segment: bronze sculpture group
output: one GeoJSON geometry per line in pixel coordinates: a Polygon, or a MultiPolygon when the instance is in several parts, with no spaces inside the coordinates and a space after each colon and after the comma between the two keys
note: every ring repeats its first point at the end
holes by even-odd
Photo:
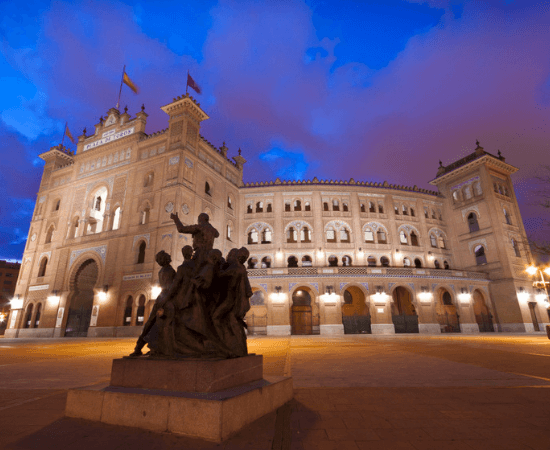
{"type": "Polygon", "coordinates": [[[155,303],[136,345],[131,357],[143,356],[142,349],[146,343],[150,349],[149,357],[168,358],[192,357],[197,358],[233,358],[248,355],[244,318],[250,307],[249,299],[252,293],[245,266],[249,253],[245,247],[232,249],[224,260],[221,252],[213,247],[215,238],[219,237],[218,231],[210,224],[208,215],[204,213],[199,215],[197,225],[184,226],[176,214],[171,214],[171,219],[175,222],[178,232],[192,234],[194,247],[186,246],[182,248],[184,261],[176,271],[172,268],[170,255],[163,251],[156,254],[156,261],[161,267],[159,274],[159,282],[162,290],[155,303]]]}

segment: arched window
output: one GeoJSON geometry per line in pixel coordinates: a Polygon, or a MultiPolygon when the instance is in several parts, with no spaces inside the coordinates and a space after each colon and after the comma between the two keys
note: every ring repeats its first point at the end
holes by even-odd
{"type": "Polygon", "coordinates": [[[485,253],[485,248],[481,245],[479,245],[474,248],[475,256],[477,265],[482,265],[487,263],[487,261],[485,253]]]}
{"type": "Polygon", "coordinates": [[[205,184],[205,193],[210,196],[212,195],[210,184],[206,181],[205,184]]]}
{"type": "Polygon", "coordinates": [[[394,205],[394,211],[395,215],[399,215],[399,207],[396,205],[394,205]]]}
{"type": "Polygon", "coordinates": [[[442,299],[443,304],[447,306],[453,306],[452,299],[452,298],[449,292],[447,291],[446,290],[443,294],[442,299]]]}
{"type": "Polygon", "coordinates": [[[404,215],[408,215],[408,209],[406,205],[402,205],[402,214],[404,215]]]}
{"type": "Polygon", "coordinates": [[[132,315],[133,303],[133,299],[130,295],[127,299],[125,308],[124,312],[123,323],[124,326],[129,326],[131,325],[132,315]]]}
{"type": "Polygon", "coordinates": [[[340,241],[344,243],[349,243],[350,241],[350,233],[348,229],[346,228],[342,228],[340,231],[340,241]]]}
{"type": "Polygon", "coordinates": [[[311,207],[310,202],[305,202],[305,206],[304,210],[307,211],[311,211],[311,207]]]}
{"type": "Polygon", "coordinates": [[[325,211],[329,211],[329,207],[328,202],[323,202],[323,210],[325,211]]]}
{"type": "Polygon", "coordinates": [[[406,234],[405,231],[401,230],[399,234],[400,238],[400,243],[406,245],[408,245],[408,239],[406,234]]]}
{"type": "Polygon", "coordinates": [[[264,202],[260,201],[256,203],[256,213],[260,213],[263,212],[263,203],[264,202]]]}
{"type": "Polygon", "coordinates": [[[373,202],[369,201],[369,212],[375,213],[376,211],[375,206],[373,202]]]}
{"type": "Polygon", "coordinates": [[[27,312],[25,318],[24,324],[24,328],[30,328],[31,326],[32,315],[33,309],[33,305],[31,304],[29,304],[27,308],[27,312]]]}
{"type": "Polygon", "coordinates": [[[272,204],[270,203],[267,204],[266,212],[268,213],[272,212],[272,204]]]}
{"type": "Polygon", "coordinates": [[[370,243],[374,242],[374,235],[373,231],[369,228],[366,228],[364,232],[364,236],[365,242],[370,243]]]}
{"type": "Polygon", "coordinates": [[[271,258],[267,256],[263,258],[262,259],[261,264],[261,268],[270,268],[271,266],[271,258]]]}
{"type": "Polygon", "coordinates": [[[333,205],[333,211],[339,211],[339,204],[338,200],[334,199],[332,203],[333,205]]]}
{"type": "Polygon", "coordinates": [[[308,255],[304,255],[302,258],[302,267],[311,267],[312,265],[312,258],[308,255]]]}
{"type": "Polygon", "coordinates": [[[418,237],[414,231],[411,231],[410,235],[411,245],[414,246],[419,246],[419,244],[418,237]]]}
{"type": "Polygon", "coordinates": [[[145,177],[144,183],[144,187],[150,187],[153,185],[154,179],[154,172],[149,172],[145,177]]]}
{"type": "Polygon", "coordinates": [[[511,241],[512,246],[514,250],[516,258],[517,257],[521,257],[521,255],[518,244],[517,244],[516,240],[512,238],[511,241]]]}
{"type": "Polygon", "coordinates": [[[429,213],[427,208],[424,208],[424,215],[427,220],[429,217],[429,213]]]}
{"type": "Polygon", "coordinates": [[[327,242],[331,243],[335,243],[336,241],[336,235],[335,230],[331,227],[329,227],[326,231],[326,236],[327,242]]]}
{"type": "Polygon", "coordinates": [[[430,234],[430,241],[431,247],[436,248],[437,248],[437,239],[435,235],[434,234],[430,234]]]}
{"type": "Polygon", "coordinates": [[[54,231],[54,227],[55,226],[51,225],[46,234],[45,243],[51,243],[54,231]]]}
{"type": "Polygon", "coordinates": [[[477,217],[472,211],[467,217],[470,234],[471,233],[475,232],[480,230],[479,225],[477,217]]]}
{"type": "Polygon", "coordinates": [[[258,242],[258,231],[254,228],[253,228],[249,231],[248,236],[248,244],[252,245],[253,244],[257,244],[258,242]]]}
{"type": "Polygon", "coordinates": [[[137,264],[141,264],[144,263],[145,257],[146,248],[146,244],[145,241],[141,241],[140,245],[139,246],[137,260],[137,264]]]}
{"type": "Polygon", "coordinates": [[[464,187],[464,197],[467,199],[471,199],[472,197],[472,190],[470,185],[464,187]]]}
{"type": "Polygon", "coordinates": [[[60,208],[60,200],[58,199],[55,203],[53,211],[58,211],[60,208]]]}
{"type": "Polygon", "coordinates": [[[287,212],[291,211],[291,206],[290,202],[285,202],[285,212],[287,212]]]}
{"type": "Polygon", "coordinates": [[[414,263],[416,268],[422,268],[422,263],[420,259],[419,258],[415,258],[414,263]]]}
{"type": "Polygon", "coordinates": [[[332,255],[328,257],[328,260],[329,266],[334,267],[336,267],[338,264],[338,258],[336,256],[332,255]]]}
{"type": "Polygon", "coordinates": [[[38,303],[36,309],[35,317],[34,319],[34,323],[32,324],[32,328],[38,328],[41,316],[42,303],[38,303]]]}
{"type": "Polygon", "coordinates": [[[250,257],[248,260],[248,269],[255,269],[257,268],[258,260],[256,257],[250,257]]]}
{"type": "Polygon", "coordinates": [[[449,270],[450,268],[450,266],[448,262],[446,261],[444,261],[444,268],[445,270],[449,270]]]}
{"type": "Polygon", "coordinates": [[[459,197],[459,192],[460,191],[456,190],[452,192],[452,196],[454,203],[459,202],[460,198],[459,197]]]}
{"type": "Polygon", "coordinates": [[[120,227],[121,214],[121,210],[120,206],[115,209],[113,219],[113,223],[112,230],[118,230],[120,227]]]}
{"type": "Polygon", "coordinates": [[[287,231],[287,243],[296,243],[297,241],[297,231],[293,228],[295,227],[289,227],[287,231]]]}
{"type": "Polygon", "coordinates": [[[362,202],[360,205],[360,212],[365,213],[366,211],[365,205],[362,202]]]}
{"type": "Polygon", "coordinates": [[[102,200],[101,196],[99,196],[96,198],[95,205],[95,210],[97,211],[101,211],[101,206],[102,200]]]}
{"type": "Polygon", "coordinates": [[[287,260],[287,267],[290,268],[297,268],[298,266],[298,259],[294,256],[290,256],[287,260]]]}
{"type": "Polygon", "coordinates": [[[381,229],[378,229],[377,234],[377,242],[380,243],[387,243],[387,239],[385,231],[381,229]]]}
{"type": "Polygon", "coordinates": [[[373,256],[369,256],[367,259],[367,263],[369,267],[375,267],[377,265],[377,261],[375,257],[373,256]]]}
{"type": "Polygon", "coordinates": [[[479,181],[474,184],[474,195],[478,196],[482,195],[482,190],[480,182],[479,181]]]}
{"type": "Polygon", "coordinates": [[[150,208],[147,206],[141,211],[140,224],[146,224],[149,222],[150,216],[150,208]]]}
{"type": "Polygon", "coordinates": [[[231,225],[229,224],[227,224],[227,240],[231,241],[231,236],[232,232],[231,225]]]}
{"type": "Polygon", "coordinates": [[[262,232],[262,243],[271,243],[272,241],[272,233],[271,229],[267,228],[265,228],[262,232]]]}
{"type": "Polygon", "coordinates": [[[140,295],[139,299],[138,300],[138,306],[136,315],[137,319],[137,325],[143,325],[144,321],[145,309],[145,305],[146,299],[144,295],[140,295]]]}
{"type": "Polygon", "coordinates": [[[431,217],[432,219],[436,219],[436,214],[435,210],[432,209],[431,212],[431,217]]]}
{"type": "Polygon", "coordinates": [[[380,214],[384,213],[384,207],[382,203],[379,203],[378,206],[378,210],[380,214]]]}
{"type": "Polygon", "coordinates": [[[410,214],[413,218],[415,215],[415,210],[412,206],[410,209],[410,214]]]}
{"type": "Polygon", "coordinates": [[[247,214],[249,214],[253,212],[252,205],[248,204],[250,205],[247,205],[247,214]]]}
{"type": "Polygon", "coordinates": [[[302,228],[300,234],[300,239],[302,242],[309,243],[311,242],[311,230],[306,226],[302,228]]]}
{"type": "Polygon", "coordinates": [[[344,202],[343,205],[343,211],[345,212],[349,211],[349,209],[348,204],[344,202]]]}
{"type": "Polygon", "coordinates": [[[406,267],[410,267],[411,265],[411,261],[408,257],[404,257],[406,258],[403,258],[403,266],[406,267]]]}
{"type": "Polygon", "coordinates": [[[342,264],[345,268],[346,267],[352,266],[352,259],[350,256],[346,255],[342,257],[342,264]]]}
{"type": "Polygon", "coordinates": [[[444,238],[441,234],[438,238],[438,244],[439,248],[445,249],[446,247],[446,243],[444,238]]]}
{"type": "Polygon", "coordinates": [[[38,277],[42,277],[45,276],[46,270],[47,270],[48,258],[46,257],[44,257],[41,261],[39,268],[38,275],[38,277]]]}
{"type": "Polygon", "coordinates": [[[511,219],[506,209],[504,208],[503,207],[503,211],[506,223],[509,225],[511,225],[512,224],[511,219]]]}
{"type": "Polygon", "coordinates": [[[294,205],[294,211],[301,211],[302,209],[301,204],[301,200],[295,200],[294,205]]]}
{"type": "Polygon", "coordinates": [[[233,209],[233,206],[231,197],[228,196],[227,203],[227,205],[229,209],[233,209]]]}
{"type": "Polygon", "coordinates": [[[434,261],[434,266],[436,269],[440,269],[440,263],[437,259],[435,260],[434,261]]]}
{"type": "Polygon", "coordinates": [[[382,256],[380,259],[381,266],[384,267],[389,267],[390,263],[390,259],[385,256],[382,256]]]}

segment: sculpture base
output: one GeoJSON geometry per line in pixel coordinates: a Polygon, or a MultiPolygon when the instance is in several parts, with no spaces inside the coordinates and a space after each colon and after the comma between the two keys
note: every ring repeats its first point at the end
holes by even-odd
{"type": "Polygon", "coordinates": [[[160,432],[168,432],[217,442],[221,442],[251,422],[273,411],[293,398],[292,377],[263,377],[262,355],[250,355],[245,357],[225,360],[160,360],[141,358],[126,358],[113,361],[111,383],[89,387],[69,390],[66,405],[65,416],[118,425],[134,427],[160,432]]]}
{"type": "Polygon", "coordinates": [[[69,390],[64,416],[138,428],[159,432],[168,432],[216,442],[221,442],[255,420],[273,411],[293,398],[292,377],[269,377],[264,379],[233,388],[213,393],[185,393],[185,392],[104,386],[89,387],[69,390]]]}

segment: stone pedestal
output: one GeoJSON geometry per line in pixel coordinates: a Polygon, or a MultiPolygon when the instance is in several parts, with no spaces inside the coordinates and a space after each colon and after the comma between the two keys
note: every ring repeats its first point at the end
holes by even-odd
{"type": "Polygon", "coordinates": [[[118,425],[129,426],[160,432],[169,432],[219,442],[224,440],[248,424],[288,402],[293,396],[292,377],[263,377],[263,358],[260,354],[240,358],[221,360],[153,360],[145,358],[127,358],[114,360],[110,384],[69,390],[65,416],[118,425]]]}

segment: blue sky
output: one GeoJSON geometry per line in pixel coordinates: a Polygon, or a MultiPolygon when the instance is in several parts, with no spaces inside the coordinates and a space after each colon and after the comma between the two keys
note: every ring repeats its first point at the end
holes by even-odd
{"type": "Polygon", "coordinates": [[[137,96],[124,89],[122,103],[135,115],[143,102],[149,115],[147,132],[151,133],[167,127],[166,115],[158,108],[184,92],[187,69],[204,89],[198,100],[212,119],[204,122],[201,133],[217,147],[225,140],[231,157],[240,146],[247,161],[244,174],[247,181],[318,178],[380,181],[429,188],[440,159],[447,164],[474,150],[476,138],[490,152],[501,150],[509,162],[522,169],[513,178],[528,233],[544,235],[545,211],[536,208],[535,177],[542,161],[548,161],[550,88],[550,7],[545,2],[412,0],[372,1],[223,1],[191,2],[4,2],[0,4],[0,69],[2,76],[0,103],[0,133],[4,163],[0,169],[0,184],[5,194],[0,201],[0,259],[21,259],[43,166],[37,155],[60,142],[66,120],[74,135],[80,135],[84,127],[90,128],[115,104],[123,65],[142,91],[137,96]]]}

